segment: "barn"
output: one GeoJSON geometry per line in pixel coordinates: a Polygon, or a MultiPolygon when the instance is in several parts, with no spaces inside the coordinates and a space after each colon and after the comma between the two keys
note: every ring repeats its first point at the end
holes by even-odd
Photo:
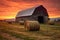
{"type": "Polygon", "coordinates": [[[39,6],[34,7],[21,11],[20,10],[16,16],[16,22],[25,21],[25,20],[38,21],[40,23],[47,23],[48,22],[48,18],[49,16],[47,10],[43,5],[39,5],[39,6]]]}

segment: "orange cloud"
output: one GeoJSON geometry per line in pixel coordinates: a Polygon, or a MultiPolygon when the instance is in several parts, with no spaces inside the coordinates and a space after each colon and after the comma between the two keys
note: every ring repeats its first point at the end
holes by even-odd
{"type": "Polygon", "coordinates": [[[15,18],[16,15],[19,11],[29,8],[39,5],[43,5],[47,10],[49,14],[49,17],[60,17],[60,0],[0,0],[0,19],[13,18],[15,18]]]}

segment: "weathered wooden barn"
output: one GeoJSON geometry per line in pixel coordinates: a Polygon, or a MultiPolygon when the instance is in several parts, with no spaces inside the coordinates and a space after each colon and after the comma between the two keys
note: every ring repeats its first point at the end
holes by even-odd
{"type": "Polygon", "coordinates": [[[25,21],[26,20],[30,20],[35,21],[35,20],[39,22],[40,23],[47,23],[48,21],[48,16],[49,18],[47,10],[44,6],[43,8],[43,5],[39,5],[41,6],[38,6],[31,8],[18,12],[18,14],[16,16],[16,22],[25,21]]]}

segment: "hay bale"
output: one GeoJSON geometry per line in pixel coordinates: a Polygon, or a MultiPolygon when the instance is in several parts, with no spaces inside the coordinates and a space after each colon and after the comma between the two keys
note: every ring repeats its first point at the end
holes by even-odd
{"type": "Polygon", "coordinates": [[[49,21],[48,24],[50,25],[54,25],[54,22],[53,21],[49,21]]]}
{"type": "Polygon", "coordinates": [[[20,25],[24,25],[24,21],[19,21],[20,25]]]}
{"type": "Polygon", "coordinates": [[[39,25],[38,21],[25,21],[25,22],[24,26],[25,24],[25,29],[31,31],[39,31],[40,29],[40,23],[39,25]]]}

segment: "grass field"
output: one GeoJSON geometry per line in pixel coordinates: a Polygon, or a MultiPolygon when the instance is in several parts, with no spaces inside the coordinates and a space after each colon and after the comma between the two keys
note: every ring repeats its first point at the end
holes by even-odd
{"type": "Polygon", "coordinates": [[[0,22],[0,40],[60,40],[60,26],[54,25],[42,24],[40,24],[40,31],[26,31],[24,27],[24,25],[19,25],[21,24],[15,23],[11,24],[6,22],[0,22]]]}

